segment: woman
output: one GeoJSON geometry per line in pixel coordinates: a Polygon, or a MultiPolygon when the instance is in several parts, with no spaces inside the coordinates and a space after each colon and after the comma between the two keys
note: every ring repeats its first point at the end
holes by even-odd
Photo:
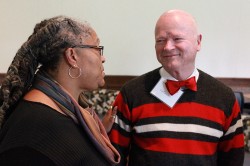
{"type": "Polygon", "coordinates": [[[84,97],[82,92],[86,90],[93,90],[97,89],[105,84],[104,77],[104,69],[102,64],[105,60],[102,54],[103,46],[99,46],[100,41],[96,33],[87,23],[83,23],[63,16],[57,16],[43,21],[35,26],[33,33],[17,52],[7,72],[7,76],[3,81],[0,91],[2,122],[0,137],[0,165],[86,165],[116,165],[120,159],[119,153],[115,149],[110,143],[104,128],[94,111],[90,108],[84,97]]]}

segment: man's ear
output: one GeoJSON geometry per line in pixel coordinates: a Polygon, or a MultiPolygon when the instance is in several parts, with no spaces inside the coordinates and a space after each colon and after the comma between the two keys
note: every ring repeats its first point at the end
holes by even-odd
{"type": "Polygon", "coordinates": [[[197,51],[200,51],[201,47],[202,35],[200,33],[197,37],[197,51]]]}
{"type": "Polygon", "coordinates": [[[68,66],[72,66],[76,65],[77,61],[77,58],[75,50],[72,48],[67,48],[64,53],[64,57],[66,62],[70,65],[68,66]]]}

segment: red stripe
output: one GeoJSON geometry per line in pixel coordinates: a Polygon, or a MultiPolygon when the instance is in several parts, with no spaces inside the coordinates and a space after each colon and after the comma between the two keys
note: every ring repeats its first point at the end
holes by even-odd
{"type": "Polygon", "coordinates": [[[224,140],[221,144],[220,142],[219,149],[222,151],[227,152],[234,148],[240,148],[244,147],[244,135],[242,134],[238,134],[240,135],[236,135],[233,139],[225,141],[224,140]]]}
{"type": "Polygon", "coordinates": [[[188,102],[190,103],[177,103],[174,107],[174,109],[169,108],[169,107],[162,103],[156,103],[146,104],[136,108],[134,108],[132,117],[133,117],[132,121],[135,122],[143,118],[169,116],[184,117],[196,117],[216,122],[224,126],[224,122],[226,118],[223,111],[219,109],[212,107],[192,102],[188,102]]]}
{"type": "Polygon", "coordinates": [[[117,112],[118,110],[126,119],[130,120],[131,115],[129,110],[127,104],[124,103],[123,98],[121,94],[122,93],[119,93],[116,98],[115,102],[114,102],[113,106],[117,106],[118,108],[117,112]]]}
{"type": "Polygon", "coordinates": [[[109,137],[111,142],[117,144],[121,146],[126,147],[129,145],[129,141],[130,139],[121,135],[117,130],[114,129],[110,131],[109,137]]]}
{"type": "Polygon", "coordinates": [[[238,116],[240,112],[240,108],[237,101],[236,99],[234,105],[232,109],[232,113],[229,118],[228,117],[226,124],[225,122],[224,130],[227,131],[231,125],[231,121],[232,122],[234,118],[235,120],[238,116]]]}
{"type": "Polygon", "coordinates": [[[183,154],[203,155],[211,155],[215,153],[217,149],[217,143],[205,142],[198,141],[194,140],[185,140],[166,138],[135,138],[135,141],[137,145],[144,149],[150,150],[152,151],[165,152],[183,154]]]}

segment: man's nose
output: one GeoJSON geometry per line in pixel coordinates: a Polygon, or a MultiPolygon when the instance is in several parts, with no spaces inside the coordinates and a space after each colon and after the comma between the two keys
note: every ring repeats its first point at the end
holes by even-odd
{"type": "Polygon", "coordinates": [[[167,40],[164,47],[164,50],[172,50],[174,47],[175,46],[173,40],[167,40]]]}

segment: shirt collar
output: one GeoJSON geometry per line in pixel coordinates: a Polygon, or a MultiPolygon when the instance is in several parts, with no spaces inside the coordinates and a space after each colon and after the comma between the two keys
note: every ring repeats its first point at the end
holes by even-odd
{"type": "MultiPolygon", "coordinates": [[[[170,80],[179,81],[173,77],[162,67],[159,72],[162,78],[164,78],[164,80],[170,80]]],[[[199,73],[196,67],[193,72],[187,79],[194,76],[196,80],[196,83],[199,77],[199,73]]]]}

